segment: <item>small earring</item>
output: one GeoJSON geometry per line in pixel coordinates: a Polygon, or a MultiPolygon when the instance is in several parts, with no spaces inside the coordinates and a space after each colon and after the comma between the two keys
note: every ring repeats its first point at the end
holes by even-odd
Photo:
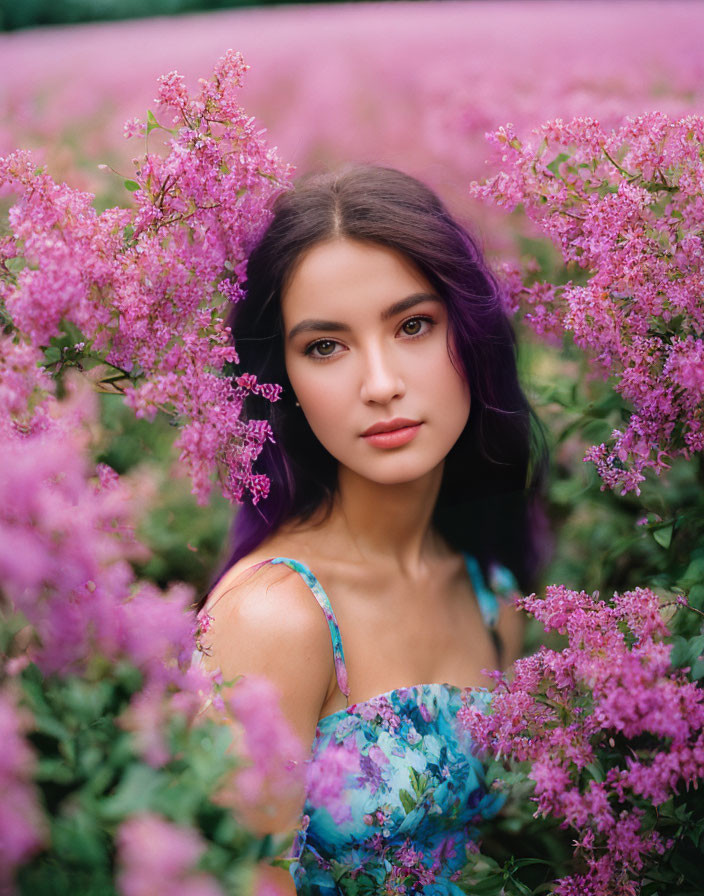
{"type": "Polygon", "coordinates": [[[300,403],[296,400],[295,402],[295,406],[298,407],[300,407],[300,403]]]}

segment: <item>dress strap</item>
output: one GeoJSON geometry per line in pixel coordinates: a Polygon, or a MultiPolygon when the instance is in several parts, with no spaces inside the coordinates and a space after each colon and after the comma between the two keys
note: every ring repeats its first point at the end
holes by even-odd
{"type": "Polygon", "coordinates": [[[500,666],[503,666],[504,645],[501,637],[496,627],[499,615],[500,601],[508,601],[519,592],[519,588],[516,578],[508,568],[498,564],[491,564],[489,570],[489,587],[486,583],[479,564],[474,556],[464,553],[465,562],[477,599],[482,617],[489,631],[495,646],[500,666]]]}
{"type": "Polygon", "coordinates": [[[329,627],[332,643],[337,682],[341,692],[349,699],[349,686],[340,631],[335,615],[328,597],[318,580],[308,567],[300,561],[284,557],[276,557],[267,562],[274,564],[283,564],[298,573],[310,589],[324,613],[329,627]]]}
{"type": "Polygon", "coordinates": [[[493,629],[498,622],[499,606],[497,595],[487,587],[479,564],[475,557],[469,554],[464,554],[465,564],[471,580],[477,599],[482,617],[488,628],[493,629]]]}

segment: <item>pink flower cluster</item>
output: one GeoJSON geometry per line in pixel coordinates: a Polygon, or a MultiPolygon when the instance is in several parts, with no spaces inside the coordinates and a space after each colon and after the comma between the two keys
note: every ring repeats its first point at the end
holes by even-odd
{"type": "MultiPolygon", "coordinates": [[[[11,638],[0,672],[11,679],[33,661],[44,676],[109,675],[113,664],[126,661],[141,671],[143,683],[120,720],[146,761],[159,766],[171,757],[167,736],[174,713],[193,723],[212,694],[213,677],[192,661],[197,632],[191,589],[175,583],[164,594],[151,583],[137,580],[130,562],[146,553],[133,534],[140,502],[112,469],[91,461],[99,431],[97,397],[92,384],[122,391],[140,416],[166,410],[183,427],[177,445],[201,499],[208,497],[213,470],[222,469],[225,494],[239,500],[248,490],[256,502],[269,485],[250,466],[270,433],[265,423],[242,419],[243,400],[251,391],[275,401],[280,390],[244,373],[233,380],[229,366],[237,357],[222,319],[242,293],[244,260],[268,219],[268,203],[287,183],[288,172],[235,101],[245,66],[238,54],[228,53],[193,100],[175,73],[161,79],[159,105],[171,116],[163,130],[152,115],[143,129],[169,135],[166,156],[147,155],[138,164],[133,188],[137,207],[95,212],[92,196],[56,184],[21,151],[0,161],[0,188],[20,195],[10,214],[11,236],[0,242],[0,309],[8,325],[0,340],[0,620],[21,619],[21,636],[11,638]],[[62,399],[58,401],[53,374],[61,373],[62,399]]],[[[192,869],[206,845],[194,830],[178,828],[154,815],[128,819],[119,835],[120,889],[128,896],[167,890],[189,896],[214,896],[220,891],[213,879],[192,869]]],[[[9,893],[13,872],[41,842],[42,818],[33,801],[31,753],[24,740],[14,697],[6,687],[0,696],[0,724],[7,749],[0,765],[0,788],[9,811],[0,812],[0,855],[9,893]]],[[[250,796],[264,774],[276,789],[300,781],[300,747],[265,688],[246,683],[234,688],[231,706],[222,706],[224,722],[240,721],[252,763],[237,781],[250,796]]]]}
{"type": "Polygon", "coordinates": [[[513,300],[524,305],[526,319],[542,334],[572,333],[576,344],[589,352],[605,374],[617,377],[615,387],[634,410],[625,429],[614,429],[610,443],[591,447],[584,458],[595,463],[605,487],[638,492],[646,468],[661,473],[672,457],[704,451],[704,247],[702,242],[704,161],[700,150],[704,139],[704,117],[692,116],[675,120],[658,112],[631,119],[609,132],[592,119],[556,120],[535,129],[524,143],[508,125],[490,136],[503,168],[499,174],[471,190],[476,197],[512,209],[521,203],[528,217],[556,244],[568,266],[586,269],[588,280],[557,285],[540,281],[529,284],[519,274],[512,279],[513,300]]]}
{"type": "Polygon", "coordinates": [[[44,397],[42,425],[27,433],[13,432],[11,416],[0,412],[0,557],[0,595],[13,612],[21,613],[31,628],[31,642],[14,663],[34,661],[45,675],[85,672],[96,654],[108,659],[127,658],[145,674],[145,687],[136,700],[148,699],[153,710],[140,728],[145,739],[147,728],[152,732],[152,750],[144,750],[154,763],[163,758],[165,748],[156,749],[163,733],[158,709],[172,693],[182,709],[195,714],[211,681],[195,669],[187,668],[194,645],[194,619],[189,606],[193,599],[191,588],[175,584],[165,594],[150,583],[137,581],[129,561],[145,552],[135,539],[133,501],[129,489],[110,471],[93,467],[88,458],[92,429],[96,425],[97,399],[90,387],[79,379],[68,380],[69,398],[60,403],[50,396],[44,397]]]}
{"type": "Polygon", "coordinates": [[[11,893],[11,878],[13,870],[41,847],[44,837],[44,826],[40,808],[31,781],[34,765],[34,756],[24,738],[25,720],[16,706],[14,697],[6,685],[0,692],[0,740],[2,747],[0,754],[0,893],[11,893]]]}
{"type": "Polygon", "coordinates": [[[241,751],[250,764],[238,771],[236,778],[236,785],[239,796],[246,803],[263,805],[267,801],[302,797],[304,749],[281,712],[278,693],[272,684],[265,679],[248,676],[237,683],[228,701],[231,714],[243,727],[244,737],[241,751]]]}
{"type": "MultiPolygon", "coordinates": [[[[35,353],[4,338],[4,368],[10,380],[0,380],[0,594],[1,624],[17,613],[23,623],[0,665],[0,677],[10,680],[33,661],[44,675],[106,675],[111,665],[125,660],[142,671],[143,683],[118,722],[133,733],[135,745],[147,762],[159,766],[172,756],[165,737],[175,713],[194,722],[212,693],[213,677],[192,661],[197,626],[190,587],[174,584],[164,593],[150,583],[136,580],[129,560],[144,551],[134,537],[135,501],[128,484],[103,464],[96,468],[89,459],[97,426],[97,396],[78,374],[66,378],[67,397],[61,402],[43,389],[45,375],[35,367],[35,353]],[[14,412],[16,395],[39,394],[38,413],[27,428],[19,429],[14,412]]],[[[0,891],[12,894],[12,874],[40,845],[45,824],[32,787],[33,760],[23,734],[33,723],[19,714],[15,692],[6,684],[0,692],[0,734],[4,746],[0,765],[0,891]]],[[[161,892],[164,887],[183,896],[214,896],[220,891],[211,878],[189,871],[201,850],[196,832],[177,829],[162,819],[147,816],[128,820],[122,829],[120,887],[125,896],[161,892]]],[[[223,722],[239,721],[244,731],[244,744],[253,761],[236,780],[245,798],[252,796],[264,777],[277,792],[299,785],[302,779],[301,746],[288,728],[266,683],[243,682],[234,688],[229,709],[223,706],[223,722]]]]}
{"type": "Polygon", "coordinates": [[[416,2],[403,3],[316,4],[314,9],[285,5],[273,15],[264,7],[52,29],[33,29],[0,36],[0,154],[15,146],[36,147],[52,170],[82,189],[105,190],[105,183],[93,176],[92,160],[108,160],[121,169],[129,158],[115,140],[123,123],[151,103],[153,73],[175,68],[185,72],[207,71],[222,48],[223,35],[236,35],[238,49],[253,66],[245,83],[246,108],[266,125],[284,155],[302,171],[365,158],[393,165],[430,181],[462,216],[477,224],[490,245],[508,255],[513,247],[512,231],[499,215],[466,200],[463,185],[486,172],[484,134],[511,120],[523,133],[547,118],[592,115],[610,126],[624,115],[659,110],[678,116],[701,110],[704,97],[701,50],[704,8],[695,3],[669,0],[666,7],[653,2],[563,4],[540,0],[528,4],[416,2]]]}
{"type": "Polygon", "coordinates": [[[16,330],[34,347],[46,347],[68,322],[82,334],[68,353],[65,347],[54,366],[106,364],[102,383],[121,390],[138,415],[152,418],[160,409],[170,414],[182,425],[177,445],[200,501],[207,500],[214,472],[220,471],[224,495],[238,501],[249,491],[255,502],[268,492],[268,480],[252,473],[252,464],[272,432],[264,421],[242,419],[243,400],[251,391],[275,401],[281,389],[246,375],[235,381],[226,373],[237,356],[224,322],[231,304],[242,295],[245,259],[268,221],[270,201],[288,185],[289,170],[264,142],[262,132],[237,104],[237,95],[246,67],[240,55],[230,51],[218,62],[211,81],[202,81],[199,95],[191,99],[177,72],[160,78],[158,104],[168,122],[163,127],[152,114],[144,126],[152,143],[159,134],[167,134],[165,155],[150,152],[136,162],[133,209],[111,208],[99,214],[92,205],[94,197],[55,183],[22,151],[0,160],[0,191],[20,195],[10,214],[11,235],[0,244],[0,298],[16,330]]]}
{"type": "Polygon", "coordinates": [[[644,868],[668,847],[658,831],[644,822],[646,806],[660,806],[682,789],[697,784],[704,775],[704,692],[680,670],[673,670],[669,661],[670,647],[661,640],[668,632],[662,618],[660,600],[651,590],[640,588],[614,596],[610,602],[560,586],[549,586],[544,600],[532,595],[518,600],[519,605],[544,624],[545,629],[566,635],[569,644],[560,652],[543,646],[536,654],[516,661],[512,681],[498,674],[489,715],[470,705],[461,709],[461,718],[479,745],[493,754],[531,762],[529,776],[534,782],[538,813],[555,816],[580,833],[575,852],[587,866],[586,873],[561,881],[556,891],[564,896],[627,896],[644,868]]]}
{"type": "Polygon", "coordinates": [[[152,813],[144,813],[132,817],[122,825],[118,838],[118,861],[119,865],[118,888],[121,896],[153,896],[160,893],[168,893],[172,896],[222,896],[223,891],[211,877],[193,869],[207,845],[194,830],[176,825],[152,813]]]}
{"type": "Polygon", "coordinates": [[[344,800],[345,783],[350,775],[358,775],[360,771],[360,757],[358,752],[339,743],[330,746],[323,755],[310,764],[307,769],[306,792],[307,798],[312,804],[324,806],[330,814],[335,823],[340,824],[351,819],[350,805],[344,800]]]}

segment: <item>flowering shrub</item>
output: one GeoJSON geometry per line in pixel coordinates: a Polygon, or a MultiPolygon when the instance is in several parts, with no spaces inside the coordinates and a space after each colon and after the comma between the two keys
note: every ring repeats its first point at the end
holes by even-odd
{"type": "MultiPolygon", "coordinates": [[[[516,662],[509,676],[499,676],[488,716],[467,707],[463,718],[474,737],[494,760],[496,777],[533,796],[536,817],[558,822],[573,837],[573,856],[567,860],[558,833],[546,827],[535,851],[500,862],[480,858],[466,879],[486,885],[486,892],[539,892],[552,877],[561,896],[624,896],[628,894],[691,893],[699,891],[704,805],[697,785],[704,776],[704,638],[700,619],[704,614],[704,504],[699,486],[704,468],[702,369],[704,264],[701,251],[704,119],[651,115],[631,119],[609,132],[592,119],[548,122],[522,141],[509,125],[490,136],[504,169],[485,183],[471,186],[475,196],[510,209],[519,206],[560,251],[565,267],[553,267],[530,256],[508,272],[509,300],[540,336],[559,343],[568,334],[608,381],[599,390],[578,381],[544,391],[574,414],[559,439],[586,437],[618,414],[625,424],[583,456],[596,464],[601,483],[603,517],[609,532],[625,501],[631,528],[614,546],[622,556],[622,576],[632,582],[630,551],[644,535],[652,537],[648,562],[635,564],[651,587],[628,586],[607,600],[559,585],[548,586],[544,600],[532,595],[516,601],[548,632],[566,639],[516,662]],[[527,884],[526,866],[539,862],[547,867],[527,884]],[[579,408],[579,391],[597,396],[579,408]]],[[[574,374],[594,378],[586,366],[573,362],[574,374]]]]}
{"type": "MultiPolygon", "coordinates": [[[[41,423],[20,434],[4,413],[0,430],[0,447],[4,460],[0,473],[0,630],[3,660],[0,669],[0,719],[5,747],[0,776],[4,808],[0,813],[0,849],[3,892],[13,893],[13,870],[19,893],[114,892],[112,863],[116,845],[120,856],[118,890],[126,895],[150,892],[156,874],[182,894],[223,892],[237,879],[251,875],[251,862],[268,849],[257,836],[250,834],[219,795],[232,788],[232,776],[252,773],[231,751],[231,731],[214,721],[196,723],[214,681],[190,661],[195,644],[190,590],[176,584],[164,595],[152,584],[135,580],[128,558],[141,550],[134,538],[133,502],[128,489],[110,470],[91,467],[89,444],[95,428],[95,394],[69,378],[69,399],[60,403],[49,393],[43,397],[41,423]],[[136,836],[149,829],[149,852],[135,852],[136,836]]],[[[278,770],[278,789],[298,786],[288,760],[299,758],[298,747],[271,699],[241,712],[240,705],[255,682],[234,687],[231,706],[219,700],[223,718],[242,725],[248,738],[257,730],[261,749],[254,767],[278,770]]],[[[14,370],[19,379],[26,353],[19,351],[14,370]]],[[[5,361],[12,366],[12,347],[5,338],[5,361]]]]}
{"type": "Polygon", "coordinates": [[[546,630],[567,635],[567,646],[560,651],[543,646],[536,654],[515,662],[512,680],[499,676],[490,716],[468,706],[462,716],[477,743],[495,754],[530,762],[528,776],[534,783],[537,812],[558,817],[575,832],[576,857],[587,870],[560,881],[555,892],[562,894],[629,894],[665,852],[672,853],[677,840],[693,834],[698,838],[703,817],[691,818],[692,802],[686,792],[704,776],[704,691],[671,663],[672,646],[664,640],[669,633],[661,615],[661,601],[650,589],[639,589],[605,600],[551,585],[544,600],[533,595],[519,599],[520,606],[544,624],[546,630]]]}
{"type": "Polygon", "coordinates": [[[588,282],[551,283],[539,280],[526,286],[518,274],[513,281],[513,302],[524,303],[527,321],[540,333],[572,334],[577,345],[589,352],[603,371],[617,377],[614,387],[634,409],[626,428],[613,430],[611,441],[592,447],[585,457],[595,463],[605,487],[638,492],[646,469],[662,472],[676,455],[689,456],[704,449],[704,309],[701,298],[704,287],[704,258],[701,238],[704,119],[694,116],[674,121],[659,113],[633,119],[609,133],[592,119],[556,120],[536,129],[529,140],[521,142],[509,125],[490,138],[500,153],[504,170],[483,185],[473,185],[474,195],[512,209],[521,202],[527,214],[558,247],[569,269],[586,269],[588,282]]]}
{"type": "MultiPolygon", "coordinates": [[[[206,896],[243,890],[251,883],[255,862],[280,852],[282,838],[264,838],[250,831],[230,799],[235,788],[246,804],[260,799],[256,784],[265,778],[283,796],[301,789],[300,748],[265,683],[247,681],[226,689],[192,660],[197,641],[192,589],[177,583],[163,590],[136,577],[133,566],[147,553],[134,532],[143,501],[127,480],[94,459],[101,436],[95,387],[121,392],[139,416],[168,415],[182,427],[177,446],[203,501],[218,463],[226,466],[223,489],[233,499],[248,491],[255,502],[267,488],[252,472],[250,466],[269,430],[258,422],[241,419],[242,398],[252,389],[274,400],[279,390],[244,374],[232,382],[230,366],[237,358],[221,319],[241,292],[243,260],[267,217],[267,203],[285,183],[286,171],[234,100],[244,66],[239,55],[228,53],[195,99],[188,97],[177,74],[161,79],[160,105],[171,114],[167,155],[146,154],[128,188],[135,194],[135,208],[95,212],[90,196],[56,184],[21,152],[0,161],[0,183],[20,195],[10,214],[11,234],[2,240],[0,277],[0,639],[0,724],[4,747],[0,768],[0,889],[2,893],[147,895],[163,888],[181,896],[206,896]],[[256,750],[236,752],[232,732],[256,750]],[[206,703],[214,705],[207,720],[200,715],[206,703]]],[[[145,130],[163,130],[151,115],[145,130]]]]}
{"type": "Polygon", "coordinates": [[[202,82],[199,96],[191,98],[177,72],[160,78],[158,103],[167,122],[163,127],[152,114],[146,124],[128,122],[127,133],[170,134],[165,157],[150,151],[136,163],[134,178],[125,183],[134,193],[134,209],[111,208],[99,214],[92,206],[93,196],[54,183],[23,151],[0,160],[0,188],[20,195],[10,214],[11,233],[0,245],[0,299],[13,325],[32,345],[46,349],[45,367],[55,373],[70,365],[91,370],[104,388],[120,389],[137,414],[151,418],[161,409],[181,425],[176,447],[193,480],[194,491],[203,502],[210,493],[212,472],[219,471],[225,496],[238,501],[248,491],[255,502],[268,492],[267,478],[253,474],[250,465],[272,433],[263,421],[241,419],[242,402],[250,391],[275,401],[281,388],[244,375],[234,380],[225,375],[237,358],[224,322],[230,304],[242,295],[243,269],[247,254],[268,220],[268,203],[288,182],[289,170],[266,145],[254,123],[236,103],[245,66],[240,56],[230,52],[217,64],[212,81],[202,82]]]}

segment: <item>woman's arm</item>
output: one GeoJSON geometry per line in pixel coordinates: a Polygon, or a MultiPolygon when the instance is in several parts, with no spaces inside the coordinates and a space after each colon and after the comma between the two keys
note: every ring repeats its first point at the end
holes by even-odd
{"type": "Polygon", "coordinates": [[[265,890],[266,884],[276,888],[276,893],[282,896],[295,896],[296,892],[295,886],[292,875],[285,869],[262,864],[258,866],[253,893],[256,894],[263,892],[269,893],[271,891],[265,890]]]}
{"type": "MultiPolygon", "coordinates": [[[[206,652],[205,667],[211,670],[220,669],[225,683],[241,675],[265,677],[279,692],[281,712],[308,755],[322,707],[334,677],[334,664],[329,631],[324,615],[311,592],[297,573],[285,567],[267,565],[229,584],[227,579],[217,586],[206,605],[210,625],[204,638],[206,652]]],[[[240,804],[235,787],[231,803],[251,828],[261,834],[286,832],[295,828],[302,812],[304,797],[302,789],[296,795],[283,800],[274,793],[266,805],[246,806],[240,804]]],[[[282,869],[273,872],[283,881],[288,873],[278,874],[282,869]]]]}

